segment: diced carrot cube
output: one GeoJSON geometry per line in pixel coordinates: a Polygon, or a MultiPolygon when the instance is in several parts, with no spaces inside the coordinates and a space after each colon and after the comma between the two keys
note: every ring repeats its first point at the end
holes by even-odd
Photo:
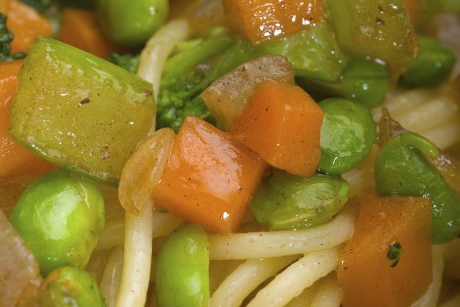
{"type": "Polygon", "coordinates": [[[154,189],[153,193],[155,204],[175,214],[185,220],[200,224],[209,231],[226,233],[235,231],[238,227],[247,208],[250,198],[261,180],[266,168],[266,163],[245,147],[234,141],[228,133],[219,130],[210,124],[195,117],[187,117],[173,143],[171,153],[163,174],[158,185],[154,189]]]}
{"type": "Polygon", "coordinates": [[[112,52],[122,53],[122,49],[108,40],[102,33],[98,25],[95,12],[72,8],[64,8],[62,12],[62,24],[58,35],[58,39],[66,43],[93,54],[98,56],[104,58],[112,52]]]}
{"type": "Polygon", "coordinates": [[[324,0],[283,1],[275,0],[223,0],[223,5],[231,25],[241,32],[245,36],[254,44],[266,41],[276,37],[280,37],[291,34],[314,25],[323,19],[324,11],[324,0]]]}
{"type": "Polygon", "coordinates": [[[279,168],[296,175],[305,176],[310,176],[314,174],[319,163],[321,150],[320,145],[320,133],[324,115],[323,111],[309,95],[298,86],[286,83],[271,81],[266,81],[257,86],[247,105],[243,111],[236,119],[232,127],[231,133],[236,139],[256,153],[274,167],[279,168]]]}
{"type": "Polygon", "coordinates": [[[423,198],[401,197],[380,197],[373,195],[366,195],[359,198],[359,211],[352,238],[347,242],[340,257],[337,273],[339,283],[344,292],[343,307],[375,306],[387,306],[400,307],[409,306],[425,292],[432,280],[431,231],[431,202],[423,198]]]}
{"type": "Polygon", "coordinates": [[[11,0],[8,5],[7,12],[7,26],[14,35],[14,39],[11,43],[11,53],[23,52],[27,52],[30,45],[35,41],[38,36],[47,36],[51,35],[52,29],[51,23],[46,18],[42,16],[33,8],[17,0],[11,0]]]}

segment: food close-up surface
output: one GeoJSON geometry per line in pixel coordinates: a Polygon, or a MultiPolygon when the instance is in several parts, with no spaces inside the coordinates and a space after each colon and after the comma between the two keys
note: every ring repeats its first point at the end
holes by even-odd
{"type": "Polygon", "coordinates": [[[0,0],[0,307],[100,307],[460,307],[460,0],[0,0]]]}

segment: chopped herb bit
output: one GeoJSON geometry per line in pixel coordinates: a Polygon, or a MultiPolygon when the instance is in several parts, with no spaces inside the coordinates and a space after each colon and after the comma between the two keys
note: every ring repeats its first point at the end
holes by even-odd
{"type": "Polygon", "coordinates": [[[390,266],[393,268],[396,267],[399,262],[401,256],[404,250],[403,251],[402,245],[398,242],[396,242],[391,245],[390,245],[389,249],[387,253],[387,258],[392,261],[390,266]]]}
{"type": "Polygon", "coordinates": [[[9,61],[17,59],[21,59],[25,57],[25,53],[19,53],[11,54],[11,52],[10,45],[13,40],[14,36],[12,32],[8,30],[7,25],[6,27],[7,16],[2,13],[0,13],[0,62],[5,61],[9,61]]]}

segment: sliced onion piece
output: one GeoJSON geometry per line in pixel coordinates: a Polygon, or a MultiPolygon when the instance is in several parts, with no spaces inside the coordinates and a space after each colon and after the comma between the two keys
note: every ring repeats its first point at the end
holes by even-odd
{"type": "Polygon", "coordinates": [[[153,205],[152,192],[153,187],[158,183],[170,153],[171,147],[175,134],[173,130],[169,128],[163,128],[146,137],[139,145],[125,165],[120,178],[118,194],[120,202],[124,209],[130,213],[135,215],[139,215],[145,205],[153,205]]]}
{"type": "Polygon", "coordinates": [[[217,80],[201,94],[201,96],[213,116],[225,131],[229,131],[235,119],[242,111],[257,85],[263,81],[268,80],[272,80],[280,82],[294,83],[294,70],[291,64],[285,57],[274,55],[272,56],[264,56],[243,64],[223,76],[217,80]]]}

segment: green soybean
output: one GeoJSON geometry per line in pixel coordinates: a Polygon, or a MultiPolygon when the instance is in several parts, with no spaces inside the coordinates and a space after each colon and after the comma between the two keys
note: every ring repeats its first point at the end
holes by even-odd
{"type": "Polygon", "coordinates": [[[324,118],[321,130],[320,142],[321,150],[321,156],[319,166],[319,171],[330,174],[340,174],[351,169],[361,162],[370,152],[376,138],[376,125],[368,108],[356,102],[349,100],[337,98],[325,100],[319,103],[320,107],[324,110],[324,118]]]}
{"type": "Polygon", "coordinates": [[[157,259],[156,278],[155,276],[158,307],[207,307],[209,299],[209,246],[207,234],[201,226],[193,224],[185,224],[180,226],[169,236],[159,252],[157,259]]]}
{"type": "Polygon", "coordinates": [[[454,52],[441,44],[437,39],[428,37],[419,37],[420,47],[419,53],[415,59],[410,62],[406,70],[402,75],[400,80],[403,85],[413,87],[421,86],[424,87],[433,87],[441,84],[448,78],[453,69],[456,60],[454,52]]]}
{"type": "Polygon", "coordinates": [[[389,140],[380,150],[376,157],[374,174],[377,192],[383,195],[393,195],[423,197],[430,199],[432,202],[432,242],[436,244],[449,242],[457,237],[460,233],[460,197],[455,191],[446,181],[442,175],[429,161],[429,160],[437,157],[440,153],[436,146],[428,140],[423,137],[413,133],[406,133],[389,140]]]}
{"type": "Polygon", "coordinates": [[[169,0],[138,0],[134,1],[128,0],[96,0],[96,9],[100,18],[101,28],[104,34],[113,41],[123,46],[130,47],[139,47],[163,24],[168,16],[169,8],[169,0]]]}
{"type": "Polygon", "coordinates": [[[39,262],[41,273],[45,276],[56,268],[68,265],[84,267],[88,261],[99,239],[105,224],[105,213],[103,197],[97,186],[92,182],[78,175],[71,174],[61,170],[54,170],[41,177],[24,191],[11,213],[10,220],[12,224],[21,236],[27,246],[33,253],[39,262]]]}
{"type": "Polygon", "coordinates": [[[272,229],[304,229],[310,227],[319,225],[328,221],[339,211],[347,201],[350,188],[349,184],[344,180],[338,177],[323,175],[318,175],[308,178],[295,176],[278,170],[274,170],[270,177],[262,183],[256,192],[250,205],[250,207],[256,219],[259,223],[272,229]]]}
{"type": "Polygon", "coordinates": [[[40,305],[43,306],[55,307],[68,306],[86,306],[101,307],[106,305],[101,294],[95,278],[86,271],[80,268],[69,266],[65,267],[57,268],[48,275],[44,283],[44,290],[40,297],[40,305]]]}
{"type": "Polygon", "coordinates": [[[301,86],[310,94],[319,100],[334,97],[338,97],[355,100],[368,107],[375,107],[381,105],[390,86],[389,75],[386,67],[374,61],[359,58],[355,58],[350,60],[348,64],[340,77],[336,80],[328,82],[312,78],[306,78],[298,77],[296,82],[301,86]]]}

